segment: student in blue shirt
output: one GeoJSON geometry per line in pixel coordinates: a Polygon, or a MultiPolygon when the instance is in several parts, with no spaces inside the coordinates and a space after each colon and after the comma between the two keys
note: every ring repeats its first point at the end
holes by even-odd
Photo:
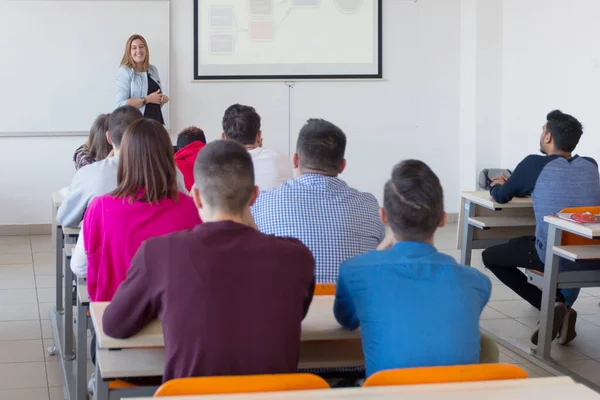
{"type": "Polygon", "coordinates": [[[491,295],[491,282],[484,274],[473,268],[460,265],[450,256],[438,252],[432,243],[436,228],[444,226],[446,218],[443,206],[443,192],[439,179],[427,165],[418,160],[407,160],[396,165],[384,189],[384,207],[380,212],[381,218],[393,234],[387,249],[373,251],[346,261],[340,267],[334,310],[335,317],[342,326],[351,330],[361,328],[363,352],[365,356],[367,376],[382,370],[400,368],[480,363],[480,357],[488,362],[497,360],[497,346],[481,336],[479,328],[480,315],[491,295]],[[481,347],[484,342],[489,349],[481,347]],[[483,354],[489,351],[496,355],[483,354]]]}

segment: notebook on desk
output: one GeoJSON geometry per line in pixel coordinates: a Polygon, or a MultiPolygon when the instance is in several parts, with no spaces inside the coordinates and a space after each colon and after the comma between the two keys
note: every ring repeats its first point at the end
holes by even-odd
{"type": "Polygon", "coordinates": [[[580,224],[596,224],[600,223],[600,214],[594,214],[587,212],[585,213],[557,213],[556,216],[563,219],[580,224]]]}

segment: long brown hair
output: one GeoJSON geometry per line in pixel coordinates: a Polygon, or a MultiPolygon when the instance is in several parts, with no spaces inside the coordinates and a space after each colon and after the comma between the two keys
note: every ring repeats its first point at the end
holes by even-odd
{"type": "Polygon", "coordinates": [[[105,137],[109,127],[109,122],[110,114],[101,114],[95,120],[91,128],[87,143],[86,143],[89,149],[90,156],[97,161],[104,160],[112,150],[112,146],[105,137]]]}
{"type": "Polygon", "coordinates": [[[150,52],[146,41],[144,37],[138,34],[133,34],[135,35],[130,36],[126,43],[125,50],[123,57],[121,61],[121,66],[127,66],[139,72],[147,72],[149,68],[150,52]],[[141,40],[145,47],[146,51],[146,57],[143,65],[141,69],[137,67],[135,62],[131,56],[131,49],[133,41],[137,40],[141,40]]]}
{"type": "Polygon", "coordinates": [[[154,120],[143,118],[130,124],[124,134],[120,149],[118,172],[118,188],[111,194],[115,197],[129,199],[130,203],[135,200],[145,202],[156,203],[165,198],[177,200],[178,196],[178,191],[173,149],[170,137],[163,125],[154,120]]]}

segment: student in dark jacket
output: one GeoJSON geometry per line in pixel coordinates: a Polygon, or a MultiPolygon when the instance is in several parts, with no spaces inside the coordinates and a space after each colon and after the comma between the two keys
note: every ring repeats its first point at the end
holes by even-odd
{"type": "MultiPolygon", "coordinates": [[[[543,155],[530,155],[521,161],[508,179],[502,175],[494,179],[490,193],[496,202],[503,204],[508,202],[516,196],[521,196],[531,193],[536,222],[535,236],[526,236],[513,239],[507,243],[487,248],[482,255],[484,265],[501,281],[537,309],[541,309],[542,291],[529,283],[525,274],[518,269],[525,268],[543,271],[545,266],[548,229],[548,223],[544,222],[544,217],[556,213],[565,208],[596,205],[600,204],[600,176],[597,163],[594,159],[573,154],[583,132],[582,124],[572,116],[555,109],[547,115],[540,139],[540,150],[543,155]]],[[[567,344],[576,337],[575,329],[577,314],[572,306],[578,295],[579,289],[558,289],[556,296],[552,341],[558,336],[560,344],[567,344]]],[[[559,270],[600,269],[598,261],[572,261],[560,259],[559,270]]],[[[537,345],[538,328],[532,333],[531,342],[537,345]]]]}
{"type": "Polygon", "coordinates": [[[163,325],[166,357],[163,380],[199,376],[294,373],[299,360],[301,325],[311,302],[314,289],[314,259],[309,249],[296,239],[276,237],[259,233],[249,211],[259,192],[255,185],[252,159],[243,146],[232,141],[215,141],[199,153],[194,169],[195,183],[192,194],[204,223],[193,230],[151,239],[143,244],[133,260],[126,279],[118,289],[103,317],[103,324],[106,334],[118,338],[128,338],[136,333],[157,317],[163,325]]]}
{"type": "Polygon", "coordinates": [[[176,148],[175,161],[178,168],[182,173],[184,177],[185,185],[187,190],[190,191],[194,183],[194,163],[199,152],[206,144],[206,138],[204,132],[199,127],[192,126],[185,129],[178,135],[176,148]]]}

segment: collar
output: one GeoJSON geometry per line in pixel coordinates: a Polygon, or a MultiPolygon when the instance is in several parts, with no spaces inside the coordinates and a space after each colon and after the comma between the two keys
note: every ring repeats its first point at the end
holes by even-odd
{"type": "Polygon", "coordinates": [[[426,256],[431,255],[439,252],[436,248],[430,244],[423,242],[417,242],[403,241],[395,244],[390,250],[394,252],[401,253],[405,257],[410,257],[410,258],[426,256]]]}
{"type": "Polygon", "coordinates": [[[336,177],[313,173],[306,173],[301,175],[296,178],[296,182],[304,186],[319,187],[326,188],[332,190],[348,190],[348,185],[342,180],[336,177]]]}

